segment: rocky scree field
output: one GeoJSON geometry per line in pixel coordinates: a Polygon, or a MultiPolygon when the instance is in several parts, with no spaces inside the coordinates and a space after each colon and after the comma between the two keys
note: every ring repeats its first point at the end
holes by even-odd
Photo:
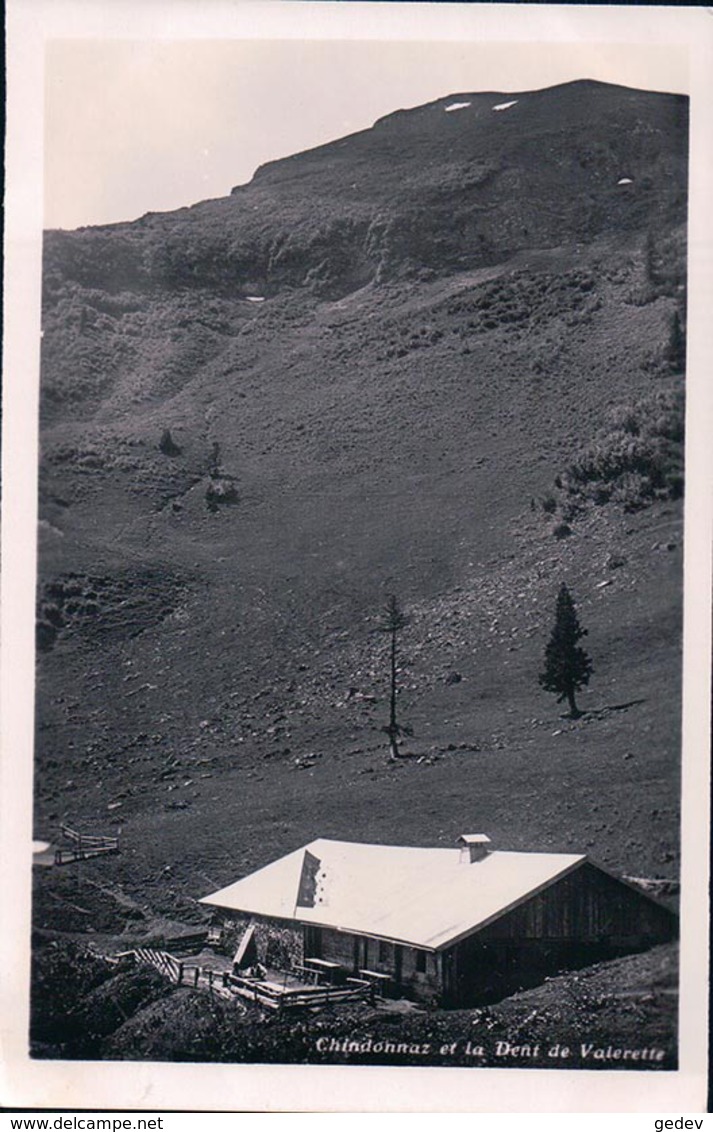
{"type": "MultiPolygon", "coordinates": [[[[676,879],[678,869],[687,125],[685,98],[584,82],[520,95],[461,94],[380,120],[371,130],[264,167],[227,198],[114,226],[46,234],[43,324],[35,835],[52,841],[62,820],[92,831],[120,830],[122,852],[86,866],[86,876],[154,921],[202,922],[199,897],[317,836],[449,846],[462,831],[486,831],[498,848],[579,851],[625,875],[676,879]],[[575,721],[537,683],[561,580],[574,594],[595,672],[575,721]],[[375,628],[387,594],[395,593],[411,620],[400,635],[398,716],[413,731],[398,762],[388,758],[388,642],[375,628]]],[[[36,926],[44,931],[102,932],[101,916],[66,916],[69,899],[62,869],[37,875],[36,926]]]]}

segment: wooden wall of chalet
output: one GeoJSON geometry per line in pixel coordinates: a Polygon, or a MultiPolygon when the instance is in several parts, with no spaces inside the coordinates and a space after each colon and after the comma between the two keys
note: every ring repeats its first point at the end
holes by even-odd
{"type": "Polygon", "coordinates": [[[391,981],[387,991],[395,991],[397,987],[426,1002],[436,1001],[441,993],[439,960],[435,954],[338,930],[298,924],[289,921],[237,914],[222,921],[230,953],[234,952],[243,933],[251,922],[254,926],[258,958],[265,966],[279,969],[302,963],[305,957],[322,958],[341,964],[350,974],[358,975],[360,970],[368,970],[387,975],[391,981]]]}
{"type": "Polygon", "coordinates": [[[545,938],[583,942],[603,940],[635,949],[666,941],[676,937],[677,918],[671,911],[632,887],[619,881],[587,862],[571,873],[477,933],[482,940],[531,939],[545,938]]]}
{"type": "Polygon", "coordinates": [[[432,1001],[439,997],[441,992],[438,956],[424,950],[330,929],[306,928],[305,955],[310,954],[339,963],[352,973],[367,970],[387,975],[391,981],[391,989],[398,987],[410,992],[422,1001],[432,1001]]]}
{"type": "Polygon", "coordinates": [[[476,1005],[497,1000],[518,990],[539,984],[548,975],[644,949],[676,938],[677,917],[666,908],[593,866],[586,863],[563,879],[448,950],[442,956],[444,1002],[449,1005],[476,1005]]]}

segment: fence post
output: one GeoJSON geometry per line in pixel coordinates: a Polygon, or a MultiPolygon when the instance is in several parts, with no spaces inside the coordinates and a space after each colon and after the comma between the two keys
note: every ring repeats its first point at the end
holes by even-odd
{"type": "Polygon", "coordinates": [[[197,987],[198,985],[200,973],[200,968],[196,965],[194,972],[194,987],[197,987]]]}

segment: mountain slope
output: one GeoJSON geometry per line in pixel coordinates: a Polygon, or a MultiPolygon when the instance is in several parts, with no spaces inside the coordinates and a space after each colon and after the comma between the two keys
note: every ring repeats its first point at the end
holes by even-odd
{"type": "Polygon", "coordinates": [[[464,827],[484,829],[509,848],[590,849],[598,859],[629,872],[673,874],[677,857],[681,550],[681,355],[674,328],[685,321],[686,99],[583,82],[525,94],[461,94],[383,119],[368,131],[267,166],[228,198],[125,224],[46,235],[44,300],[37,813],[43,831],[64,815],[96,824],[121,820],[131,853],[105,867],[167,906],[218,884],[317,835],[422,843],[450,842],[464,827]],[[581,721],[567,721],[536,681],[560,579],[568,580],[587,628],[596,671],[581,721]],[[389,765],[381,727],[387,722],[385,642],[373,629],[384,595],[393,590],[412,616],[402,638],[399,715],[414,728],[412,761],[389,765]],[[168,859],[176,871],[172,895],[152,878],[168,859]]]}

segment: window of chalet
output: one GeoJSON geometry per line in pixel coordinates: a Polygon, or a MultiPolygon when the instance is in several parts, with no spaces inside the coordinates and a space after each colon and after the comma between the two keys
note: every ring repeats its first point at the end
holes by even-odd
{"type": "Polygon", "coordinates": [[[390,962],[391,954],[391,945],[386,941],[379,941],[378,952],[378,960],[380,964],[386,964],[390,962]]]}
{"type": "Polygon", "coordinates": [[[416,971],[420,973],[425,973],[426,971],[427,954],[423,951],[416,951],[416,971]]]}

